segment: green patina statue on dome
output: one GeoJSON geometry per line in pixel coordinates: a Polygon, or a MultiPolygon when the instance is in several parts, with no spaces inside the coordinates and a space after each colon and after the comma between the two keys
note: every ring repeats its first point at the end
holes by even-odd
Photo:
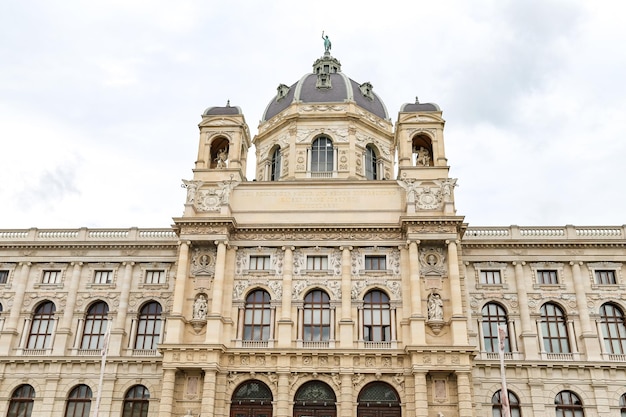
{"type": "Polygon", "coordinates": [[[330,40],[328,36],[327,35],[325,36],[323,30],[322,34],[322,38],[324,41],[324,43],[325,53],[329,53],[332,45],[330,40]]]}

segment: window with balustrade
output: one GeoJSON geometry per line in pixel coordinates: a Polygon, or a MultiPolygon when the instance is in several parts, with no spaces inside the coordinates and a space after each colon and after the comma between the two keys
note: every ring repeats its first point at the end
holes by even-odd
{"type": "Polygon", "coordinates": [[[66,406],[65,417],[89,417],[91,404],[92,390],[86,385],[82,384],[74,387],[70,393],[66,402],[66,406]]]}
{"type": "Polygon", "coordinates": [[[13,393],[10,400],[7,415],[7,417],[31,417],[32,413],[35,395],[35,391],[33,387],[27,384],[19,386],[13,393]]]}
{"type": "Polygon", "coordinates": [[[540,312],[541,317],[540,322],[544,350],[548,353],[571,353],[566,315],[560,307],[552,303],[546,303],[541,307],[540,312]]]}
{"type": "Polygon", "coordinates": [[[244,319],[243,340],[254,341],[266,341],[270,339],[271,321],[271,299],[269,294],[263,290],[254,290],[246,298],[246,302],[244,312],[244,319]]]}
{"type": "Polygon", "coordinates": [[[142,385],[135,385],[127,391],[124,399],[122,417],[148,417],[150,395],[148,389],[142,385]]]}
{"type": "Polygon", "coordinates": [[[54,328],[56,307],[53,302],[47,301],[39,304],[36,308],[33,314],[26,347],[28,349],[46,349],[50,348],[54,328]]]}
{"type": "MultiPolygon", "coordinates": [[[[502,406],[503,408],[502,399],[502,391],[498,389],[494,394],[491,401],[492,405],[492,417],[504,417],[508,414],[503,413],[502,406]]],[[[511,417],[521,417],[521,409],[519,400],[516,394],[509,390],[507,390],[508,396],[508,403],[511,417]]]]}
{"type": "Polygon", "coordinates": [[[104,302],[100,301],[92,304],[88,309],[85,318],[80,348],[86,350],[91,350],[102,349],[108,322],[107,320],[109,309],[108,305],[104,302]]]}
{"type": "Polygon", "coordinates": [[[311,167],[310,171],[313,173],[328,172],[332,172],[334,167],[334,149],[332,141],[328,136],[320,136],[313,141],[311,149],[311,167]]]}
{"type": "Polygon", "coordinates": [[[601,326],[606,352],[616,355],[626,355],[626,324],[623,311],[617,306],[611,303],[601,305],[599,313],[601,326]]]}
{"type": "Polygon", "coordinates": [[[511,352],[509,341],[508,322],[507,314],[504,308],[499,304],[491,302],[485,305],[482,310],[482,326],[484,349],[487,352],[499,352],[499,329],[502,325],[506,330],[506,338],[504,341],[504,352],[511,352]]]}
{"type": "Polygon", "coordinates": [[[583,404],[580,398],[574,393],[570,391],[562,391],[557,394],[554,403],[555,403],[556,417],[584,417],[584,411],[583,404]]]}
{"type": "Polygon", "coordinates": [[[391,341],[391,313],[390,300],[387,294],[378,290],[374,290],[369,292],[364,296],[363,303],[363,336],[364,340],[374,342],[391,341]]]}
{"type": "Polygon", "coordinates": [[[161,330],[161,321],[162,307],[158,302],[149,302],[142,307],[139,313],[137,323],[137,328],[134,349],[145,350],[155,350],[159,342],[161,330]]]}
{"type": "Polygon", "coordinates": [[[328,341],[330,338],[331,315],[330,306],[330,299],[327,293],[321,290],[313,290],[305,295],[303,307],[303,341],[328,341]]]}
{"type": "Polygon", "coordinates": [[[619,401],[620,409],[620,417],[626,417],[626,393],[624,394],[622,394],[619,401]]]}

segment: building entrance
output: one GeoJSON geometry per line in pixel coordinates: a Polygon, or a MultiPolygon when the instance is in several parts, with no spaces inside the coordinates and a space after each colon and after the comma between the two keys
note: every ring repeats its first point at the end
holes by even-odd
{"type": "Polygon", "coordinates": [[[312,381],[305,384],[296,392],[293,413],[293,417],[336,417],[337,413],[336,408],[336,397],[334,391],[326,384],[320,381],[312,381]]]}
{"type": "Polygon", "coordinates": [[[399,397],[396,391],[388,384],[380,382],[376,382],[366,385],[361,391],[358,398],[357,417],[401,417],[401,410],[399,397]]]}
{"type": "Polygon", "coordinates": [[[272,417],[273,408],[272,403],[273,398],[270,389],[262,382],[255,380],[242,383],[235,391],[232,398],[231,406],[230,417],[272,417]]]}

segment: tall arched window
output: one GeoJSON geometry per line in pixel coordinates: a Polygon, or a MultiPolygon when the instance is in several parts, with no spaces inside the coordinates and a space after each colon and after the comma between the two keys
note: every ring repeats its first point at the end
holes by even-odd
{"type": "Polygon", "coordinates": [[[620,308],[610,303],[607,303],[601,306],[600,311],[601,326],[606,350],[608,353],[621,355],[626,354],[626,328],[624,315],[620,308]]]}
{"type": "Polygon", "coordinates": [[[556,417],[584,417],[584,411],[582,402],[578,396],[574,393],[570,391],[562,391],[555,396],[556,413],[556,417]]]}
{"type": "Polygon", "coordinates": [[[328,341],[330,338],[330,300],[328,295],[322,290],[314,290],[305,295],[303,310],[303,341],[328,341]]]}
{"type": "MultiPolygon", "coordinates": [[[[484,346],[485,352],[499,352],[499,343],[498,326],[506,326],[508,322],[506,312],[503,307],[495,303],[487,303],[482,310],[482,323],[484,346]]],[[[509,337],[506,337],[504,345],[504,352],[510,352],[509,337]]],[[[508,327],[507,328],[507,336],[509,336],[508,327]]]]}
{"type": "Polygon", "coordinates": [[[622,394],[622,395],[619,402],[620,404],[620,417],[626,417],[626,394],[622,394]]]}
{"type": "Polygon", "coordinates": [[[148,350],[155,350],[159,340],[161,329],[161,317],[162,309],[160,304],[156,302],[149,302],[142,307],[139,314],[135,345],[135,349],[148,350]]]}
{"type": "Polygon", "coordinates": [[[270,177],[270,181],[276,181],[280,178],[281,166],[281,151],[280,147],[276,147],[272,154],[271,162],[270,177]]]}
{"type": "Polygon", "coordinates": [[[33,316],[27,345],[27,349],[46,349],[50,347],[54,325],[54,316],[56,309],[54,303],[48,301],[40,304],[35,310],[33,316]]]}
{"type": "Polygon", "coordinates": [[[366,294],[363,301],[363,336],[365,341],[373,341],[377,342],[384,341],[391,341],[391,314],[389,298],[383,291],[373,290],[366,294]]]}
{"type": "Polygon", "coordinates": [[[86,315],[81,345],[81,349],[89,349],[93,350],[98,349],[102,349],[107,326],[108,305],[104,302],[100,301],[93,304],[89,307],[86,315]]]}
{"type": "Polygon", "coordinates": [[[12,394],[7,414],[7,417],[31,417],[34,402],[35,392],[32,386],[25,384],[18,387],[12,394]]]}
{"type": "Polygon", "coordinates": [[[90,413],[91,400],[92,396],[92,390],[88,386],[83,384],[75,387],[70,393],[67,400],[66,407],[65,417],[89,417],[90,413]]]}
{"type": "Polygon", "coordinates": [[[136,385],[127,391],[123,405],[123,412],[122,417],[147,417],[148,413],[150,395],[148,389],[142,385],[136,385]]]}
{"type": "MultiPolygon", "coordinates": [[[[515,394],[507,389],[509,401],[509,406],[511,413],[511,417],[521,417],[521,410],[519,400],[515,394]]],[[[492,417],[503,417],[502,409],[502,405],[501,390],[498,390],[492,397],[492,417]]]]}
{"type": "Polygon", "coordinates": [[[333,144],[330,138],[325,136],[321,136],[314,140],[312,145],[311,160],[311,172],[329,172],[333,171],[333,157],[334,155],[333,144]]]}
{"type": "Polygon", "coordinates": [[[365,173],[366,179],[370,180],[374,180],[378,179],[378,159],[375,150],[372,145],[367,145],[365,153],[365,173]]]}
{"type": "Polygon", "coordinates": [[[560,307],[551,303],[547,303],[542,306],[540,311],[541,317],[541,329],[543,340],[544,348],[547,353],[571,353],[568,333],[566,316],[560,307]]]}
{"type": "Polygon", "coordinates": [[[271,317],[270,296],[265,290],[257,290],[250,293],[246,299],[245,310],[243,340],[249,340],[266,341],[270,339],[271,317]]]}

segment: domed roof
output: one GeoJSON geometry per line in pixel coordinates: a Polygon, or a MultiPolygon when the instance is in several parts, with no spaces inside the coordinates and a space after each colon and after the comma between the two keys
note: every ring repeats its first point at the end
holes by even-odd
{"type": "Polygon", "coordinates": [[[415,102],[416,103],[406,103],[401,106],[400,112],[437,112],[441,111],[438,105],[434,103],[420,103],[417,96],[415,102]]]}
{"type": "Polygon", "coordinates": [[[353,101],[360,107],[384,119],[389,119],[385,105],[377,94],[373,92],[373,87],[371,83],[367,82],[361,84],[351,79],[341,72],[341,64],[327,52],[313,64],[313,73],[306,74],[297,82],[289,86],[282,84],[278,86],[276,96],[270,101],[262,117],[262,121],[267,121],[294,103],[343,103],[347,101],[353,101]]]}
{"type": "Polygon", "coordinates": [[[203,113],[203,116],[222,115],[241,115],[242,113],[241,108],[237,106],[231,106],[228,100],[226,107],[215,106],[207,108],[203,113]]]}

